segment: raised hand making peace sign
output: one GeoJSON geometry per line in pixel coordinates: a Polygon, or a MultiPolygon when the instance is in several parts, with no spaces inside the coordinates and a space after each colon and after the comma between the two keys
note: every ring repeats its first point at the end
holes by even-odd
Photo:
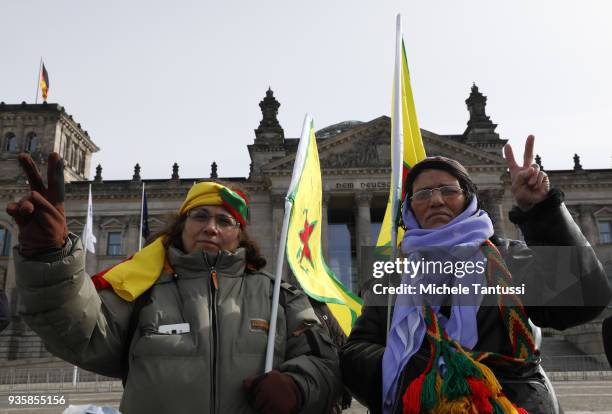
{"type": "Polygon", "coordinates": [[[550,183],[547,174],[540,170],[540,166],[534,162],[533,151],[535,139],[533,135],[529,135],[526,141],[523,157],[523,165],[520,166],[516,163],[512,148],[510,144],[506,144],[504,148],[504,154],[511,176],[511,190],[518,206],[521,210],[526,211],[545,199],[550,189],[550,183]]]}
{"type": "Polygon", "coordinates": [[[12,202],[7,204],[6,210],[15,220],[19,228],[20,253],[25,256],[30,256],[48,249],[61,248],[64,244],[68,233],[64,211],[64,166],[63,161],[57,153],[50,153],[48,160],[47,175],[49,187],[45,188],[41,174],[29,154],[20,154],[18,160],[28,179],[31,192],[16,203],[12,202]]]}

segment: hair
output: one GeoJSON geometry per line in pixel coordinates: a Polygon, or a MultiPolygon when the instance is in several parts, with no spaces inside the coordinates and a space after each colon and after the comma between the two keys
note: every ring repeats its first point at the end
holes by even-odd
{"type": "MultiPolygon", "coordinates": [[[[458,180],[460,186],[464,191],[466,195],[466,206],[477,194],[477,187],[470,177],[468,172],[464,166],[457,161],[452,159],[440,156],[426,158],[416,164],[408,173],[405,181],[406,197],[408,201],[413,194],[413,185],[419,175],[426,170],[432,169],[445,171],[450,174],[458,180]]],[[[478,208],[480,208],[480,201],[478,200],[478,208]]],[[[407,207],[411,208],[409,202],[407,207]]]]}
{"type": "MultiPolygon", "coordinates": [[[[151,236],[146,240],[148,244],[160,237],[164,237],[163,243],[166,248],[171,245],[184,251],[184,247],[182,241],[182,235],[185,224],[187,218],[186,214],[181,215],[177,213],[172,213],[168,215],[166,227],[162,230],[151,236]]],[[[257,271],[263,268],[267,263],[265,257],[261,254],[259,246],[256,241],[251,238],[245,226],[241,225],[239,229],[239,246],[246,250],[247,271],[257,271]]],[[[212,180],[229,188],[233,191],[237,190],[245,194],[242,189],[234,185],[229,185],[223,182],[216,180],[212,180]]]]}

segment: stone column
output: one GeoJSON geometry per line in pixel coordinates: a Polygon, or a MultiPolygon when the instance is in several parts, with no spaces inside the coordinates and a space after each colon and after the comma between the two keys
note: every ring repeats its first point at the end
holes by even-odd
{"type": "Polygon", "coordinates": [[[123,252],[122,250],[123,255],[128,256],[132,255],[138,251],[138,247],[140,235],[140,211],[136,214],[128,216],[124,228],[123,238],[122,242],[123,252]]]}
{"type": "MultiPolygon", "coordinates": [[[[276,264],[280,241],[280,238],[284,216],[285,195],[281,194],[271,194],[270,198],[272,206],[272,224],[273,250],[270,259],[271,265],[268,267],[272,273],[276,272],[276,264]]],[[[286,261],[284,262],[282,276],[283,280],[287,280],[288,270],[286,261]]],[[[295,284],[295,281],[290,280],[288,281],[295,284]]]]}
{"type": "Polygon", "coordinates": [[[362,247],[371,246],[372,242],[370,205],[372,198],[372,192],[358,192],[355,197],[356,205],[355,228],[356,232],[355,236],[356,250],[357,268],[353,270],[353,286],[358,286],[359,282],[358,277],[359,271],[362,264],[362,247]]]}
{"type": "MultiPolygon", "coordinates": [[[[58,122],[56,128],[56,135],[58,138],[58,144],[57,151],[60,155],[63,158],[65,154],[64,154],[66,143],[66,137],[64,133],[63,132],[63,124],[60,122],[58,122]]],[[[53,148],[55,148],[54,145],[53,148]]]]}
{"type": "Polygon", "coordinates": [[[326,261],[329,257],[328,238],[328,208],[331,197],[331,194],[323,192],[322,201],[322,213],[321,234],[321,238],[322,248],[326,261]]]}
{"type": "MultiPolygon", "coordinates": [[[[270,199],[272,207],[272,226],[271,233],[273,240],[272,246],[273,246],[272,256],[271,258],[274,263],[276,262],[276,255],[278,251],[283,218],[284,218],[284,196],[279,194],[270,194],[270,199]]],[[[270,268],[274,270],[274,266],[270,268]]]]}
{"type": "Polygon", "coordinates": [[[372,193],[368,192],[362,192],[356,194],[355,198],[356,202],[356,215],[355,219],[357,235],[356,240],[358,249],[362,246],[369,246],[371,243],[371,226],[370,203],[372,199],[372,193]]]}
{"type": "Polygon", "coordinates": [[[15,153],[19,153],[25,151],[25,139],[26,141],[25,133],[25,129],[24,120],[22,116],[19,116],[17,120],[17,124],[15,132],[15,136],[17,137],[17,152],[15,153]]]}
{"type": "Polygon", "coordinates": [[[576,209],[579,212],[578,223],[583,233],[591,245],[595,245],[598,243],[599,235],[597,225],[595,218],[593,214],[595,209],[593,206],[580,204],[576,209]]]}
{"type": "Polygon", "coordinates": [[[16,223],[11,226],[4,227],[9,231],[11,235],[11,241],[8,258],[5,278],[5,282],[4,288],[8,289],[12,289],[16,287],[15,271],[14,262],[14,247],[18,245],[18,229],[16,223]]]}

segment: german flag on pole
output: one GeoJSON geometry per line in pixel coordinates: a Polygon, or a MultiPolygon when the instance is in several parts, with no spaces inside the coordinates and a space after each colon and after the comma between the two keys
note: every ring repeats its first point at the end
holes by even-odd
{"type": "Polygon", "coordinates": [[[39,82],[43,99],[46,103],[48,94],[49,86],[49,79],[47,71],[43,62],[41,69],[40,78],[39,82]]]}

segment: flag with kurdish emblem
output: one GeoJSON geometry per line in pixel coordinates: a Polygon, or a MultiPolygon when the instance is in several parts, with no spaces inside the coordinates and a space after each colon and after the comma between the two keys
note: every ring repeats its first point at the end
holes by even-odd
{"type": "Polygon", "coordinates": [[[361,300],[350,292],[338,279],[326,263],[322,250],[321,238],[322,222],[322,180],[317,145],[312,120],[308,115],[305,120],[302,134],[297,151],[292,180],[288,191],[287,198],[292,204],[287,235],[286,248],[286,255],[289,266],[296,277],[305,293],[317,300],[326,303],[346,334],[349,334],[353,323],[361,311],[361,300]]]}

